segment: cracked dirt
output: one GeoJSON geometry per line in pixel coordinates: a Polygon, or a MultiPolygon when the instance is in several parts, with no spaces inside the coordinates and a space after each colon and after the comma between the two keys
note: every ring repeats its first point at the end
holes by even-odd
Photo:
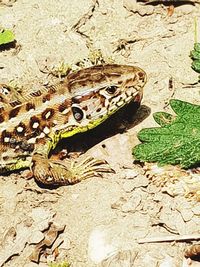
{"type": "MultiPolygon", "coordinates": [[[[14,30],[18,47],[0,52],[0,71],[1,83],[11,82],[20,86],[25,91],[34,90],[59,81],[46,70],[62,62],[73,64],[87,58],[91,50],[100,49],[105,60],[120,64],[136,65],[145,70],[148,76],[148,81],[144,89],[144,96],[141,107],[134,116],[130,111],[120,115],[110,134],[104,133],[109,129],[108,125],[94,131],[89,139],[87,135],[78,136],[66,143],[72,142],[71,150],[88,150],[84,154],[106,159],[115,171],[115,174],[107,174],[102,178],[91,178],[75,185],[51,189],[39,187],[33,179],[28,179],[28,170],[0,177],[0,266],[45,267],[51,261],[59,262],[66,260],[74,267],[110,266],[114,267],[139,266],[143,267],[150,266],[200,266],[198,262],[187,261],[184,257],[184,249],[193,242],[172,242],[138,244],[137,239],[154,237],[179,236],[193,236],[199,234],[200,216],[199,203],[194,199],[185,198],[184,193],[180,190],[173,194],[154,183],[147,176],[144,169],[134,164],[131,154],[132,147],[138,143],[136,134],[140,129],[155,125],[151,113],[162,110],[169,111],[168,103],[171,98],[177,98],[199,104],[199,86],[189,86],[198,81],[198,75],[190,68],[191,60],[189,54],[194,42],[194,17],[198,16],[200,9],[199,3],[177,5],[172,13],[170,5],[157,4],[149,5],[131,0],[88,0],[70,1],[59,0],[55,1],[21,0],[14,1],[2,0],[0,4],[0,26],[14,30]]],[[[170,177],[183,175],[174,171],[170,177]]]]}

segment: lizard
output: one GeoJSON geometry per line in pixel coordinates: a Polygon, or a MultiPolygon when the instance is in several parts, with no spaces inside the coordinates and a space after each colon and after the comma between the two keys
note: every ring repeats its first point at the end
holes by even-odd
{"type": "Polygon", "coordinates": [[[140,103],[143,95],[143,88],[147,80],[146,74],[141,68],[128,65],[106,64],[93,66],[70,73],[63,81],[56,85],[50,87],[46,90],[39,90],[26,95],[22,95],[8,86],[1,84],[0,87],[0,174],[4,174],[12,171],[26,168],[30,168],[35,180],[43,184],[60,185],[74,184],[86,178],[94,176],[99,172],[108,171],[108,168],[104,166],[105,161],[92,158],[86,159],[80,163],[70,160],[66,163],[60,160],[52,160],[49,156],[52,150],[54,150],[60,140],[91,129],[99,125],[113,114],[124,106],[132,101],[140,103]]]}

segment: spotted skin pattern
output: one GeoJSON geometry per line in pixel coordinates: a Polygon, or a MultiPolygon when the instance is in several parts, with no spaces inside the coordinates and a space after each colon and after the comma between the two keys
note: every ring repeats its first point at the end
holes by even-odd
{"type": "Polygon", "coordinates": [[[109,168],[105,166],[104,161],[96,160],[90,158],[79,164],[73,162],[53,161],[48,158],[50,151],[55,148],[59,140],[90,130],[100,124],[126,104],[132,101],[140,103],[142,98],[143,88],[146,82],[146,75],[144,71],[137,67],[132,66],[109,64],[111,65],[99,65],[88,68],[69,74],[63,82],[46,90],[39,90],[28,95],[21,95],[9,86],[1,84],[0,87],[0,175],[9,171],[30,167],[36,180],[45,184],[63,185],[68,184],[72,184],[105,171],[109,171],[109,168]]]}

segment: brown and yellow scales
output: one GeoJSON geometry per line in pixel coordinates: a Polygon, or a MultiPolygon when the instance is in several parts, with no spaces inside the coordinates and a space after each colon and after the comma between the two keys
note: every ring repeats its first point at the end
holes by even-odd
{"type": "Polygon", "coordinates": [[[38,91],[26,96],[23,96],[12,89],[4,85],[0,85],[0,174],[15,170],[29,167],[33,173],[35,179],[45,184],[63,185],[64,184],[72,184],[91,176],[95,175],[95,173],[107,170],[103,161],[95,159],[87,159],[81,163],[75,163],[72,161],[67,164],[62,161],[54,161],[49,158],[49,154],[56,146],[59,140],[69,137],[78,133],[87,131],[97,126],[126,104],[132,101],[140,103],[142,96],[144,86],[146,82],[146,75],[144,71],[137,67],[132,66],[109,64],[111,65],[99,65],[84,69],[68,75],[64,82],[45,91],[38,91]]]}

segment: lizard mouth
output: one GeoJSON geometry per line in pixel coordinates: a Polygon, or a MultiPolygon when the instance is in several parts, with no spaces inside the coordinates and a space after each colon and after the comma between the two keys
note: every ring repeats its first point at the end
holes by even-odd
{"type": "Polygon", "coordinates": [[[134,102],[140,103],[142,98],[142,92],[138,92],[137,90],[132,90],[133,88],[131,90],[123,92],[123,94],[117,99],[115,99],[114,103],[111,103],[110,108],[109,106],[107,114],[110,115],[112,114],[123,107],[125,105],[133,101],[134,102]]]}

